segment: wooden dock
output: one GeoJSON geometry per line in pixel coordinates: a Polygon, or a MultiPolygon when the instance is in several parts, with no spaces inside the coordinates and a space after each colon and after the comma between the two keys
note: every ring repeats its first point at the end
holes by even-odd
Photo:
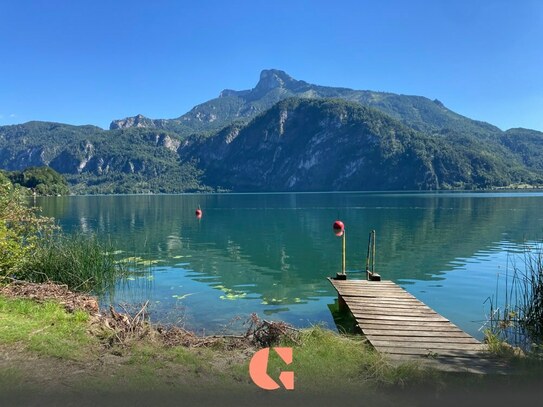
{"type": "Polygon", "coordinates": [[[390,360],[400,363],[414,361],[445,371],[481,373],[504,373],[505,366],[503,362],[492,358],[484,344],[469,335],[396,284],[390,281],[342,280],[328,278],[338,293],[340,307],[347,307],[354,317],[361,331],[376,350],[386,354],[390,360]]]}

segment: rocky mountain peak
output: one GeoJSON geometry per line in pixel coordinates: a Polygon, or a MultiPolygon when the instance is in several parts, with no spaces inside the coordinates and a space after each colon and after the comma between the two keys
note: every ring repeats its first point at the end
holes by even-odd
{"type": "Polygon", "coordinates": [[[124,119],[112,121],[110,125],[110,130],[128,128],[132,127],[143,128],[152,128],[156,127],[152,119],[147,118],[141,114],[139,114],[133,117],[128,117],[124,119]]]}
{"type": "Polygon", "coordinates": [[[219,98],[234,96],[248,98],[260,97],[273,90],[278,88],[291,90],[295,89],[297,85],[305,84],[305,82],[296,80],[282,70],[272,69],[261,70],[259,81],[256,86],[250,90],[244,90],[238,91],[230,89],[225,89],[220,93],[219,98]]]}
{"type": "Polygon", "coordinates": [[[280,70],[272,69],[264,70],[261,72],[259,81],[254,90],[266,92],[276,88],[289,88],[293,85],[299,82],[291,77],[285,72],[280,70]]]}

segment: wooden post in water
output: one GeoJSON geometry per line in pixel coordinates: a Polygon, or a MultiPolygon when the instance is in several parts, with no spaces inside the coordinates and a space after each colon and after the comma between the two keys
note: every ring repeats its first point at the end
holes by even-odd
{"type": "MultiPolygon", "coordinates": [[[[341,273],[336,273],[336,280],[347,280],[346,269],[346,234],[345,229],[343,229],[342,236],[342,269],[341,273]]],[[[346,302],[338,291],[338,308],[340,312],[347,312],[349,309],[346,302]]]]}
{"type": "Polygon", "coordinates": [[[342,232],[342,264],[341,271],[340,273],[336,273],[336,279],[339,280],[345,280],[347,279],[346,270],[346,232],[344,229],[342,232]]]}
{"type": "Polygon", "coordinates": [[[345,312],[349,310],[349,309],[346,302],[339,292],[338,293],[338,308],[340,312],[345,312]]]}

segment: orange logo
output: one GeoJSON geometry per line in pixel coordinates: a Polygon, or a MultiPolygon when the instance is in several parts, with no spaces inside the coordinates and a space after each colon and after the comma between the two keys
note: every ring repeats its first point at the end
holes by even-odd
{"type": "MultiPolygon", "coordinates": [[[[265,348],[256,352],[251,359],[249,366],[249,370],[250,376],[254,383],[261,388],[267,390],[276,390],[281,387],[275,380],[268,375],[267,370],[270,348],[265,348]]],[[[294,390],[294,372],[290,371],[282,371],[279,376],[279,380],[283,385],[286,390],[294,390]]],[[[293,350],[289,347],[275,347],[274,350],[287,365],[292,363],[293,357],[293,350]]]]}

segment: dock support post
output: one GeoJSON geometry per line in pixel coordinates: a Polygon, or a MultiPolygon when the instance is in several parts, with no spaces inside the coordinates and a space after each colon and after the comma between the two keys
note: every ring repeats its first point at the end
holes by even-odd
{"type": "Polygon", "coordinates": [[[349,310],[346,302],[342,296],[338,293],[338,308],[340,312],[344,312],[349,310]]]}

